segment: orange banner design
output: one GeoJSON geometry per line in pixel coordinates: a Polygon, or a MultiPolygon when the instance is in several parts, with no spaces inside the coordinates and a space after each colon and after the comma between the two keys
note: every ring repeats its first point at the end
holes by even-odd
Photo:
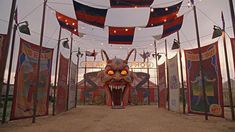
{"type": "Polygon", "coordinates": [[[48,107],[49,103],[48,99],[49,93],[50,82],[53,52],[53,49],[42,47],[42,56],[40,66],[39,82],[37,83],[36,78],[37,80],[37,70],[38,66],[37,66],[39,50],[40,48],[39,46],[26,41],[22,39],[20,41],[20,45],[18,59],[17,67],[16,71],[15,82],[14,94],[11,115],[10,120],[14,120],[23,118],[27,118],[32,117],[33,111],[33,103],[34,101],[33,97],[37,87],[37,111],[36,115],[41,116],[48,115],[48,107]]]}

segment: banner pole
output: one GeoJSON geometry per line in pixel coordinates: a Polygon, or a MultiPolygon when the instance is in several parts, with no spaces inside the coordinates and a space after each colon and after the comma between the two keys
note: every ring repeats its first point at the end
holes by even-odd
{"type": "MultiPolygon", "coordinates": [[[[181,45],[179,48],[179,53],[180,65],[181,77],[182,93],[183,107],[183,114],[185,114],[185,108],[186,104],[185,99],[185,93],[184,82],[183,73],[182,58],[181,49],[181,45]]],[[[179,32],[177,32],[177,38],[179,45],[180,43],[180,39],[179,32]]]]}
{"type": "Polygon", "coordinates": [[[53,100],[54,98],[53,103],[53,113],[52,111],[54,117],[55,113],[55,109],[56,97],[57,83],[57,79],[58,65],[59,56],[60,50],[61,35],[61,30],[62,30],[60,26],[59,33],[59,34],[57,46],[56,61],[55,76],[54,84],[53,95],[53,100]]]}
{"type": "Polygon", "coordinates": [[[225,58],[226,64],[227,78],[228,82],[229,96],[230,104],[231,112],[231,116],[233,122],[235,120],[234,113],[233,99],[232,90],[231,82],[230,77],[229,64],[228,62],[227,47],[225,33],[225,23],[223,26],[222,38],[223,37],[224,48],[225,58]]]}
{"type": "MultiPolygon", "coordinates": [[[[149,92],[148,99],[148,105],[150,105],[150,86],[149,88],[150,83],[149,78],[147,84],[149,92]]],[[[148,66],[149,62],[149,57],[147,57],[147,72],[149,75],[149,64],[148,66]]]]}
{"type": "Polygon", "coordinates": [[[5,98],[4,102],[3,115],[2,120],[2,124],[4,124],[6,120],[6,115],[7,109],[8,99],[10,88],[11,73],[12,69],[13,57],[14,51],[15,41],[15,37],[17,28],[17,24],[14,24],[13,34],[12,43],[10,54],[9,69],[8,71],[7,84],[5,98]]]}
{"type": "Polygon", "coordinates": [[[33,110],[33,114],[32,123],[35,123],[36,119],[37,107],[37,95],[39,83],[40,71],[41,56],[42,48],[43,41],[44,29],[45,22],[46,8],[47,0],[44,0],[43,12],[42,21],[41,31],[40,38],[40,46],[38,59],[37,66],[37,72],[36,85],[37,83],[34,94],[33,110]]]}
{"type": "Polygon", "coordinates": [[[157,83],[156,84],[158,92],[157,91],[158,95],[157,99],[158,107],[159,109],[160,107],[160,102],[159,98],[160,100],[159,93],[159,83],[158,85],[159,81],[159,78],[158,80],[159,75],[158,68],[158,57],[156,44],[156,40],[154,38],[154,46],[155,54],[156,68],[156,72],[157,76],[156,74],[157,78],[157,83]]]}
{"type": "Polygon", "coordinates": [[[198,49],[199,57],[199,64],[200,74],[201,78],[200,78],[202,83],[202,87],[203,95],[204,102],[205,112],[204,110],[205,116],[205,120],[208,120],[208,111],[207,113],[208,106],[206,101],[207,95],[206,97],[206,92],[204,78],[204,72],[202,63],[202,59],[201,46],[200,41],[199,30],[197,17],[196,6],[193,4],[194,17],[195,21],[196,32],[197,38],[198,49]]]}
{"type": "Polygon", "coordinates": [[[77,97],[78,91],[77,91],[79,87],[78,88],[79,80],[79,65],[80,51],[80,47],[78,47],[77,60],[77,80],[76,89],[75,102],[75,109],[77,106],[77,97]]]}
{"type": "MultiPolygon", "coordinates": [[[[86,79],[84,77],[84,93],[83,91],[84,97],[84,102],[83,102],[85,106],[86,100],[85,102],[86,99],[85,94],[84,94],[86,90],[86,79]]],[[[85,75],[87,71],[87,66],[86,68],[87,62],[87,57],[86,52],[88,51],[85,51],[85,71],[84,75],[85,75]]]]}
{"type": "Polygon", "coordinates": [[[167,94],[168,106],[168,110],[170,110],[170,101],[169,100],[170,96],[169,91],[170,93],[169,86],[169,75],[168,62],[168,54],[167,45],[167,41],[165,38],[165,49],[166,63],[167,77],[167,94]]]}
{"type": "Polygon", "coordinates": [[[67,97],[67,112],[69,109],[69,95],[70,89],[69,91],[70,86],[70,82],[71,78],[70,79],[71,75],[71,68],[72,56],[72,52],[73,46],[72,48],[73,42],[73,35],[71,32],[71,40],[70,47],[70,51],[69,55],[70,53],[69,60],[68,74],[68,84],[67,97]]]}
{"type": "Polygon", "coordinates": [[[4,53],[1,53],[5,56],[2,57],[3,59],[1,63],[0,72],[0,107],[1,109],[2,101],[2,92],[4,79],[4,75],[6,66],[8,53],[9,49],[10,41],[12,32],[12,28],[14,19],[14,15],[16,6],[16,1],[18,0],[12,0],[11,10],[10,15],[9,22],[8,26],[7,35],[5,39],[6,39],[5,43],[3,45],[3,50],[2,52],[4,53]]]}

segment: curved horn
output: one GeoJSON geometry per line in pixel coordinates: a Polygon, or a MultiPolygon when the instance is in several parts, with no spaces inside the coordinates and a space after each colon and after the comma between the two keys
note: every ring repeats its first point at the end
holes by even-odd
{"type": "Polygon", "coordinates": [[[109,58],[105,50],[101,49],[101,55],[103,62],[104,60],[103,53],[105,55],[106,59],[107,62],[109,59],[109,58]]]}
{"type": "Polygon", "coordinates": [[[128,62],[130,56],[133,52],[134,51],[135,51],[134,58],[134,62],[136,59],[136,53],[137,53],[136,49],[132,49],[128,54],[126,60],[128,62]]]}

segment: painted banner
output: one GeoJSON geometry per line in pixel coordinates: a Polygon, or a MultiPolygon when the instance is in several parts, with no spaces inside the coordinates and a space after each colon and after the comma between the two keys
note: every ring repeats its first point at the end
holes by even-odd
{"type": "Polygon", "coordinates": [[[20,39],[20,44],[19,53],[16,72],[15,80],[15,84],[13,100],[11,115],[10,120],[14,120],[24,118],[32,117],[33,111],[33,103],[34,101],[33,96],[35,93],[37,87],[37,93],[37,111],[36,115],[39,116],[48,115],[48,111],[49,99],[48,100],[50,82],[52,61],[53,53],[53,49],[42,47],[40,70],[38,86],[37,85],[37,66],[40,47],[39,46],[26,41],[22,39],[20,39]]]}
{"type": "Polygon", "coordinates": [[[57,93],[56,104],[56,113],[58,114],[67,110],[67,96],[68,86],[67,81],[68,73],[68,69],[69,59],[65,58],[61,53],[60,55],[60,63],[58,79],[57,93]]]}
{"type": "Polygon", "coordinates": [[[224,116],[223,104],[222,91],[222,78],[221,74],[219,57],[218,50],[218,42],[213,43],[204,47],[201,47],[202,55],[202,64],[203,68],[204,76],[203,78],[205,83],[206,97],[205,102],[203,98],[202,82],[202,78],[200,73],[199,64],[199,58],[198,49],[185,50],[186,64],[187,81],[188,99],[188,112],[192,113],[196,113],[203,114],[205,110],[211,115],[220,116],[224,116]],[[204,103],[208,106],[206,110],[204,103]]]}
{"type": "Polygon", "coordinates": [[[68,108],[70,109],[75,107],[76,93],[76,87],[77,79],[76,81],[77,75],[76,76],[77,72],[77,65],[72,62],[71,65],[71,73],[69,83],[70,81],[69,86],[69,93],[68,108]]]}
{"type": "Polygon", "coordinates": [[[165,63],[162,64],[158,66],[159,80],[159,84],[158,82],[159,88],[159,107],[164,108],[166,108],[167,90],[166,87],[166,83],[165,68],[165,63]]]}
{"type": "MultiPolygon", "coordinates": [[[[233,61],[234,59],[233,63],[234,61],[234,70],[235,68],[235,38],[231,38],[231,44],[233,56],[233,61]]],[[[235,70],[234,71],[235,73],[235,70]]]]}
{"type": "MultiPolygon", "coordinates": [[[[1,64],[0,69],[0,81],[3,82],[4,74],[5,63],[3,62],[5,62],[3,58],[7,58],[6,57],[7,54],[4,54],[4,49],[5,45],[6,41],[5,43],[6,39],[6,35],[2,34],[0,34],[0,60],[1,64]]],[[[2,100],[2,88],[0,88],[0,104],[2,100]]]]}
{"type": "Polygon", "coordinates": [[[179,80],[178,63],[178,57],[177,55],[171,59],[168,60],[169,79],[169,107],[171,111],[179,112],[180,110],[180,89],[179,80]]]}
{"type": "Polygon", "coordinates": [[[6,39],[6,35],[2,34],[0,34],[0,62],[2,62],[3,52],[3,47],[6,39]]]}

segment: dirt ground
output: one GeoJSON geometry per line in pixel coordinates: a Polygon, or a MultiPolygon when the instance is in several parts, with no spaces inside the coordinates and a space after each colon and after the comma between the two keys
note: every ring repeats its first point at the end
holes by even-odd
{"type": "Polygon", "coordinates": [[[50,116],[38,118],[36,124],[31,124],[31,119],[20,120],[11,122],[0,126],[0,132],[235,132],[235,123],[225,119],[221,118],[209,117],[208,121],[204,121],[204,116],[196,115],[185,115],[172,112],[162,109],[158,109],[157,106],[129,106],[125,109],[112,109],[106,106],[81,106],[77,108],[65,113],[55,116],[50,116]]]}

